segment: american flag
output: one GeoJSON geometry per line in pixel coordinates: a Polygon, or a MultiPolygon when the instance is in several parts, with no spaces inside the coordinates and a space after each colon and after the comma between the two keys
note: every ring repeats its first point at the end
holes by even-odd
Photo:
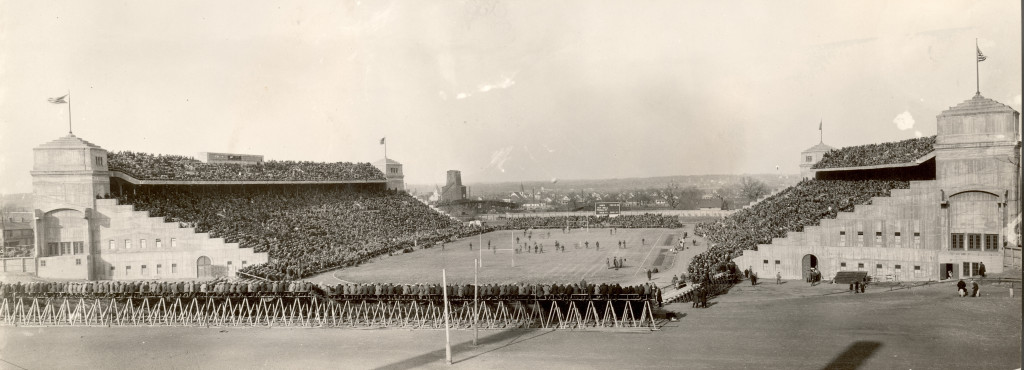
{"type": "Polygon", "coordinates": [[[980,51],[980,48],[976,47],[977,51],[977,61],[980,62],[984,61],[988,58],[980,51]]]}
{"type": "Polygon", "coordinates": [[[48,98],[48,102],[55,104],[64,104],[69,103],[64,99],[68,96],[66,93],[66,95],[54,98],[48,98]]]}

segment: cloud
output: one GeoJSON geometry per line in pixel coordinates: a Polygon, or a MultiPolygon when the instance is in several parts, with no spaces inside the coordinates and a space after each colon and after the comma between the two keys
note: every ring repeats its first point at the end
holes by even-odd
{"type": "Polygon", "coordinates": [[[505,89],[510,87],[514,85],[515,81],[510,77],[504,77],[503,80],[495,84],[485,84],[478,87],[478,92],[487,92],[494,89],[505,89]]]}
{"type": "Polygon", "coordinates": [[[492,153],[490,163],[484,168],[496,168],[502,172],[505,172],[504,165],[506,161],[510,158],[510,155],[513,149],[513,146],[509,146],[498,150],[492,153]]]}
{"type": "Polygon", "coordinates": [[[910,112],[908,110],[902,113],[901,113],[894,118],[893,122],[899,130],[903,130],[904,131],[913,128],[915,124],[915,121],[910,112]]]}
{"type": "Polygon", "coordinates": [[[921,131],[915,130],[914,134],[915,136],[915,137],[919,138],[923,136],[923,133],[921,131]]]}
{"type": "Polygon", "coordinates": [[[462,100],[467,98],[471,96],[471,94],[467,93],[459,93],[456,95],[456,99],[458,100],[462,100]]]}

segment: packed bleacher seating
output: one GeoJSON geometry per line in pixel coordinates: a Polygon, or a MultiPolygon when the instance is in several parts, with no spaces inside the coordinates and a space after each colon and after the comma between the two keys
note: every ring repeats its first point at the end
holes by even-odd
{"type": "Polygon", "coordinates": [[[216,164],[204,163],[189,157],[176,155],[158,155],[127,151],[108,153],[108,166],[111,171],[119,171],[140,180],[226,181],[350,181],[385,180],[384,173],[369,163],[338,162],[332,163],[300,161],[267,161],[256,164],[216,164]]]}
{"type": "Polygon", "coordinates": [[[620,215],[616,217],[590,215],[586,216],[530,216],[509,218],[504,227],[508,229],[551,228],[565,228],[571,221],[574,227],[582,226],[582,221],[586,221],[589,227],[648,228],[678,228],[683,226],[677,216],[669,216],[654,214],[644,214],[640,215],[620,215]]]}
{"type": "MultiPolygon", "coordinates": [[[[396,284],[390,283],[334,284],[313,284],[307,281],[180,281],[174,282],[150,280],[144,281],[53,282],[0,283],[0,298],[125,298],[148,297],[182,298],[198,297],[202,298],[247,297],[255,298],[270,297],[306,297],[314,295],[337,300],[356,299],[406,299],[439,300],[443,294],[441,284],[396,284]]],[[[591,284],[581,282],[568,284],[480,284],[479,296],[481,300],[546,299],[654,299],[659,289],[651,283],[624,287],[618,284],[591,284]]],[[[447,288],[450,299],[472,299],[474,295],[474,285],[470,284],[449,284],[447,288]]]]}
{"type": "Polygon", "coordinates": [[[265,264],[245,266],[242,272],[276,280],[299,278],[339,267],[358,265],[378,255],[411,250],[415,239],[419,245],[449,240],[479,232],[480,228],[467,227],[435,211],[408,195],[386,191],[356,191],[330,185],[309,185],[305,186],[274,187],[262,186],[229,189],[216,186],[203,190],[171,186],[145,187],[116,196],[121,204],[131,204],[139,211],[149,211],[151,216],[158,216],[186,227],[194,227],[197,232],[209,232],[212,237],[224,238],[226,242],[254,248],[256,252],[268,252],[271,261],[265,264]]]}
{"type": "Polygon", "coordinates": [[[689,274],[698,276],[723,271],[727,263],[740,255],[742,250],[756,250],[757,244],[769,244],[773,238],[781,238],[791,231],[802,231],[805,226],[817,225],[821,219],[835,218],[839,212],[851,212],[857,204],[868,204],[872,197],[889,196],[891,189],[909,189],[909,181],[869,180],[856,181],[834,180],[804,180],[798,184],[768,198],[752,207],[741,210],[721,220],[696,225],[695,233],[706,238],[709,248],[692,259],[688,269],[689,274]]]}
{"type": "Polygon", "coordinates": [[[825,153],[822,159],[811,168],[815,169],[869,166],[906,163],[912,162],[934,150],[936,136],[930,136],[894,142],[847,147],[825,153]]]}

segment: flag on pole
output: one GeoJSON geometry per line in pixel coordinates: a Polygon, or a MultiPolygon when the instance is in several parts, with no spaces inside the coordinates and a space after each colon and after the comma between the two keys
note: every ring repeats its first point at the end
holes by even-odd
{"type": "Polygon", "coordinates": [[[977,60],[978,62],[982,62],[986,60],[987,58],[980,50],[980,48],[976,46],[977,52],[977,60]]]}
{"type": "Polygon", "coordinates": [[[67,104],[66,97],[68,96],[66,93],[66,95],[54,98],[48,98],[48,102],[55,104],[67,104]]]}
{"type": "Polygon", "coordinates": [[[382,137],[380,140],[380,145],[384,145],[385,143],[385,141],[386,137],[382,137]]]}
{"type": "Polygon", "coordinates": [[[819,131],[822,130],[822,121],[819,121],[819,131]]]}

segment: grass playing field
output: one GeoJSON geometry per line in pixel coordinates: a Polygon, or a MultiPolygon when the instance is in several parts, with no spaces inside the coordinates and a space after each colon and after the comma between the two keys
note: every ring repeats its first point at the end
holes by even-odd
{"type": "Polygon", "coordinates": [[[449,243],[443,248],[437,246],[399,255],[382,257],[357,267],[333,271],[308,279],[315,282],[337,283],[342,281],[412,283],[440,282],[441,270],[445,268],[449,282],[469,283],[473,281],[474,260],[482,257],[483,265],[479,272],[480,283],[500,283],[523,282],[531,283],[578,282],[583,279],[593,283],[613,282],[634,284],[646,280],[646,269],[659,268],[659,280],[666,281],[672,278],[666,271],[684,271],[689,259],[683,262],[682,254],[673,254],[670,250],[686,230],[693,230],[689,227],[681,229],[617,229],[613,235],[610,229],[577,229],[567,233],[557,229],[533,230],[532,236],[524,235],[524,231],[498,231],[449,243]],[[519,237],[520,246],[529,245],[531,253],[516,253],[512,252],[515,237],[519,237]],[[625,259],[624,267],[619,269],[608,268],[608,263],[614,258],[625,259]],[[555,241],[566,245],[564,253],[555,249],[555,241]],[[625,241],[627,248],[618,248],[618,241],[625,241]],[[538,253],[532,251],[536,242],[538,253]],[[539,253],[542,244],[544,253],[539,253]]]}

